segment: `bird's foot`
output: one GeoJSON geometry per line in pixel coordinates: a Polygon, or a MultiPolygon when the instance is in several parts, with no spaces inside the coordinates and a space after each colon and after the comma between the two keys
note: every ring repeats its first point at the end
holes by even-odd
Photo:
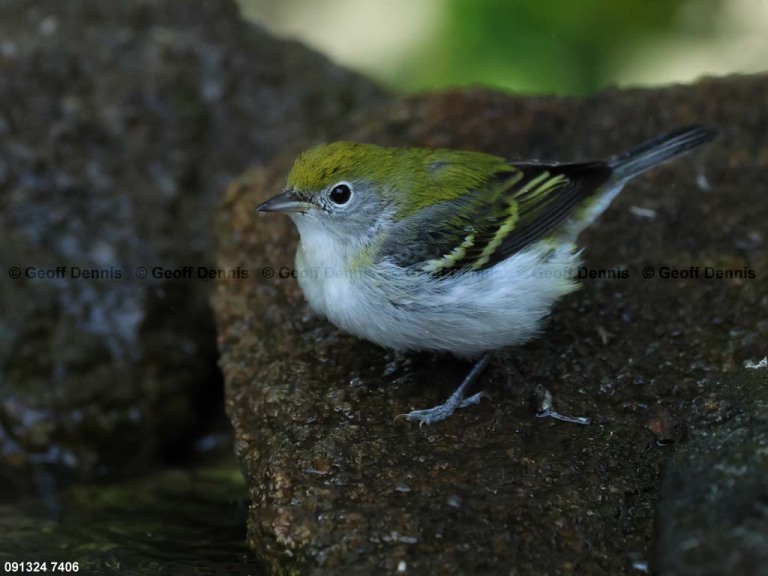
{"type": "Polygon", "coordinates": [[[444,403],[429,409],[415,410],[395,417],[395,421],[401,418],[410,421],[418,421],[420,426],[429,425],[449,418],[456,410],[477,404],[484,398],[490,399],[490,395],[487,392],[481,391],[467,398],[463,398],[455,393],[444,403]]]}
{"type": "Polygon", "coordinates": [[[420,426],[432,424],[444,420],[452,415],[458,409],[479,403],[483,397],[491,398],[486,392],[480,392],[469,397],[465,398],[464,394],[467,389],[487,366],[490,361],[490,354],[486,353],[474,366],[458,388],[451,395],[445,403],[429,409],[420,410],[416,410],[406,414],[398,415],[395,419],[403,418],[410,421],[418,421],[420,426]]]}

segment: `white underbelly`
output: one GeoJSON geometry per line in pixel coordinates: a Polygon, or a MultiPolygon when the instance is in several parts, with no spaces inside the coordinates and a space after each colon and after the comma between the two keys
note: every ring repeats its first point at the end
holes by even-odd
{"type": "Polygon", "coordinates": [[[461,356],[476,356],[485,351],[519,344],[531,338],[539,329],[543,320],[556,300],[573,289],[572,272],[579,263],[570,246],[563,246],[547,259],[542,258],[545,246],[521,252],[487,270],[462,276],[434,278],[426,274],[412,275],[393,265],[384,265],[378,273],[346,274],[332,266],[309,268],[301,250],[297,251],[296,261],[299,283],[311,307],[344,330],[386,347],[403,350],[422,350],[445,351],[461,356]]]}

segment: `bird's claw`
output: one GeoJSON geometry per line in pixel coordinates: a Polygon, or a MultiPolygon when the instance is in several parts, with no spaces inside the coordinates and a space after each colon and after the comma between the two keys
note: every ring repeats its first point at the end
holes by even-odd
{"type": "Polygon", "coordinates": [[[458,397],[452,397],[445,403],[429,409],[415,410],[408,413],[400,414],[395,417],[393,423],[402,418],[409,421],[418,421],[420,428],[426,425],[430,425],[448,418],[458,409],[481,403],[479,402],[484,398],[491,400],[491,396],[486,391],[481,391],[467,398],[459,400],[458,397]]]}

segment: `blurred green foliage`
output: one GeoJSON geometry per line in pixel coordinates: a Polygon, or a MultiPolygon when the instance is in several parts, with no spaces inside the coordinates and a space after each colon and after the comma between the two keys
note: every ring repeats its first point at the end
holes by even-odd
{"type": "MultiPolygon", "coordinates": [[[[680,16],[683,10],[692,6],[689,0],[444,0],[444,25],[425,53],[400,67],[395,80],[397,85],[420,89],[449,85],[484,84],[522,91],[584,94],[609,84],[623,57],[641,44],[663,36],[700,35],[709,33],[706,16],[694,27],[680,16]]],[[[695,10],[709,12],[713,19],[722,0],[696,0],[695,10]]]]}

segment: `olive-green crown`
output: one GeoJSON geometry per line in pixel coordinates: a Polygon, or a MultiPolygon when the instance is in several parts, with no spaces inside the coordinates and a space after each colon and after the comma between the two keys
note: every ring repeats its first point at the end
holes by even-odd
{"type": "Polygon", "coordinates": [[[396,195],[392,199],[400,205],[402,214],[409,214],[440,201],[456,198],[481,185],[492,175],[508,166],[503,159],[482,153],[450,150],[437,150],[421,148],[393,148],[349,142],[334,142],[307,150],[298,157],[287,179],[287,186],[308,195],[315,194],[340,181],[371,183],[383,195],[396,195]]]}

